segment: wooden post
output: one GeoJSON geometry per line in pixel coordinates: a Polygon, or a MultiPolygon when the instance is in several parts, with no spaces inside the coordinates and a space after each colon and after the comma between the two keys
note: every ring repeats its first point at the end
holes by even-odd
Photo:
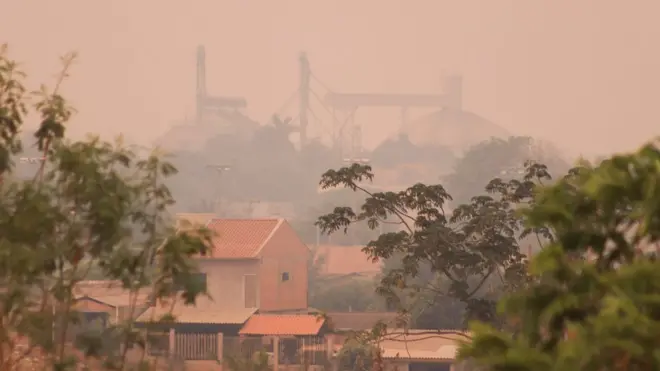
{"type": "Polygon", "coordinates": [[[279,371],[279,356],[280,352],[279,345],[279,336],[275,336],[273,339],[273,348],[274,368],[273,366],[274,371],[279,371]]]}
{"type": "Polygon", "coordinates": [[[328,360],[332,362],[333,359],[335,334],[331,334],[326,336],[327,342],[327,356],[328,360]]]}
{"type": "Polygon", "coordinates": [[[170,358],[174,358],[176,351],[176,335],[175,328],[173,327],[169,329],[169,339],[168,344],[169,342],[169,347],[168,351],[170,358]]]}
{"type": "Polygon", "coordinates": [[[221,363],[222,365],[223,359],[223,353],[224,349],[223,346],[223,342],[224,338],[223,333],[218,333],[217,336],[217,358],[221,363]]]}

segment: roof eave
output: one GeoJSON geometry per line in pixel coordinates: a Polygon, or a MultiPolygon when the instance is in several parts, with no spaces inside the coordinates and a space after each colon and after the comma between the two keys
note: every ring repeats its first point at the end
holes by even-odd
{"type": "Polygon", "coordinates": [[[232,261],[251,260],[259,260],[260,258],[259,256],[241,257],[221,257],[205,256],[202,256],[194,258],[201,261],[232,261]]]}

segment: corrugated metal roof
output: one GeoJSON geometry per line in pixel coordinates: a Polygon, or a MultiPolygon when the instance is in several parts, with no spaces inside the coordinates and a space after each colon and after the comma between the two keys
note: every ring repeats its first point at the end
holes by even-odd
{"type": "Polygon", "coordinates": [[[176,323],[203,324],[243,324],[257,310],[253,308],[226,309],[218,305],[203,296],[197,299],[195,306],[187,306],[179,299],[172,309],[171,303],[164,305],[158,304],[149,308],[137,318],[136,322],[145,322],[158,321],[168,314],[173,315],[176,323]]]}
{"type": "Polygon", "coordinates": [[[213,245],[209,255],[206,256],[210,258],[233,259],[256,258],[263,247],[282,224],[284,219],[212,219],[207,226],[215,235],[212,240],[213,245]]]}
{"type": "Polygon", "coordinates": [[[149,292],[144,291],[131,294],[133,293],[126,292],[109,295],[97,295],[93,294],[89,295],[85,295],[81,297],[76,298],[76,300],[83,300],[86,298],[88,298],[96,301],[116,308],[119,307],[126,307],[130,306],[134,304],[140,306],[148,303],[151,297],[149,292]]]}
{"type": "Polygon", "coordinates": [[[393,330],[389,331],[391,335],[386,335],[380,344],[383,354],[383,358],[388,358],[442,360],[450,361],[455,359],[457,350],[461,341],[469,341],[470,335],[466,332],[446,330],[393,330]]]}
{"type": "Polygon", "coordinates": [[[118,281],[89,280],[79,282],[75,287],[73,293],[78,301],[87,297],[102,303],[115,307],[128,306],[132,304],[131,298],[137,294],[135,305],[145,305],[151,298],[151,288],[142,288],[132,293],[123,287],[122,283],[118,281]]]}
{"type": "Polygon", "coordinates": [[[275,336],[280,335],[307,336],[317,335],[320,331],[325,322],[325,319],[314,315],[255,315],[250,317],[238,334],[245,335],[256,335],[275,336]]]}

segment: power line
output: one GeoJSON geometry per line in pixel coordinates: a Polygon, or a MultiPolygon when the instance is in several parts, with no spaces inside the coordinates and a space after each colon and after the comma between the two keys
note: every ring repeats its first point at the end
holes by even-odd
{"type": "Polygon", "coordinates": [[[313,80],[319,84],[323,88],[328,92],[334,92],[334,90],[329,88],[325,83],[323,83],[310,69],[310,75],[313,80]]]}
{"type": "Polygon", "coordinates": [[[322,120],[318,117],[314,111],[310,108],[309,111],[314,119],[321,125],[318,125],[322,128],[325,133],[331,136],[333,135],[333,133],[327,130],[329,129],[324,125],[322,120]]]}
{"type": "Polygon", "coordinates": [[[318,102],[329,114],[333,115],[333,113],[327,106],[323,101],[321,98],[314,90],[310,89],[310,92],[311,94],[318,102]]]}
{"type": "Polygon", "coordinates": [[[281,114],[293,101],[298,95],[299,93],[299,89],[296,89],[293,93],[278,110],[274,111],[278,114],[281,114]]]}

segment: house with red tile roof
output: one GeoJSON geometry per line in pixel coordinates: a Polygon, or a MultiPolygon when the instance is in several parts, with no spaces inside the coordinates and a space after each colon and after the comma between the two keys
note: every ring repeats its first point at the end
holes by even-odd
{"type": "MultiPolygon", "coordinates": [[[[144,323],[157,321],[170,314],[174,317],[175,325],[171,326],[176,334],[171,336],[183,338],[186,333],[222,333],[228,336],[236,336],[243,325],[253,314],[273,312],[282,313],[307,311],[308,272],[307,267],[310,251],[285,219],[280,218],[264,219],[231,219],[213,218],[204,223],[213,235],[207,254],[197,258],[200,278],[205,284],[210,297],[199,297],[195,306],[187,306],[177,300],[172,303],[152,306],[139,316],[137,322],[144,323]]],[[[192,220],[189,224],[203,224],[198,220],[192,220]]]]}
{"type": "MultiPolygon", "coordinates": [[[[308,262],[309,250],[286,220],[281,218],[263,219],[234,219],[210,218],[204,224],[214,234],[207,255],[197,258],[200,272],[200,280],[205,282],[210,299],[202,299],[193,307],[182,311],[194,313],[213,310],[216,322],[224,311],[235,320],[239,319],[237,313],[245,315],[239,323],[244,323],[253,312],[276,312],[299,311],[307,309],[308,262]]],[[[143,314],[139,319],[152,318],[155,312],[161,311],[155,307],[143,314]]],[[[199,218],[192,220],[186,215],[191,224],[202,224],[199,218]]]]}
{"type": "Polygon", "coordinates": [[[307,309],[308,271],[307,267],[309,250],[286,220],[278,219],[213,219],[206,225],[214,234],[209,253],[198,261],[202,273],[206,275],[207,288],[217,308],[238,309],[257,309],[261,312],[279,312],[307,309]]]}

